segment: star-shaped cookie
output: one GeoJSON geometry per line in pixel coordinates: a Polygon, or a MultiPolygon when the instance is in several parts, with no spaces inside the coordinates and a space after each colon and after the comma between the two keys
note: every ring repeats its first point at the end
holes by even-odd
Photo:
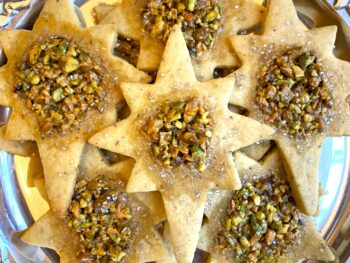
{"type": "Polygon", "coordinates": [[[240,188],[240,181],[231,154],[235,150],[271,135],[274,131],[270,127],[240,115],[232,113],[228,110],[228,99],[234,83],[234,79],[230,77],[204,82],[198,82],[192,67],[190,57],[180,28],[176,25],[171,33],[165,49],[155,84],[142,84],[122,83],[121,88],[132,113],[127,119],[123,120],[95,135],[88,142],[106,150],[132,157],[136,162],[127,186],[127,192],[161,191],[169,224],[176,256],[179,262],[191,262],[194,253],[200,228],[207,191],[212,188],[236,189],[240,188]],[[213,119],[211,140],[208,152],[208,166],[203,172],[199,172],[197,168],[192,168],[186,164],[171,168],[156,160],[143,133],[143,128],[148,119],[159,111],[159,107],[167,101],[172,102],[189,99],[195,97],[206,105],[213,119]]]}
{"type": "Polygon", "coordinates": [[[325,78],[329,79],[334,101],[332,108],[334,115],[329,121],[328,128],[304,140],[297,141],[279,131],[272,137],[281,151],[287,170],[289,183],[291,184],[293,195],[301,211],[309,215],[316,215],[319,198],[319,183],[318,174],[320,153],[322,144],[326,136],[342,136],[350,134],[349,126],[350,114],[349,110],[350,78],[348,73],[350,69],[350,63],[335,58],[333,51],[337,28],[333,26],[312,29],[308,31],[304,30],[299,20],[292,0],[270,0],[263,35],[232,36],[231,40],[236,53],[242,61],[242,67],[235,72],[236,80],[235,91],[229,102],[250,110],[250,117],[260,121],[264,121],[263,115],[256,104],[256,100],[259,72],[269,61],[276,52],[285,52],[294,48],[304,48],[316,53],[319,59],[326,69],[325,78]]]}
{"type": "Polygon", "coordinates": [[[22,141],[8,140],[5,138],[6,130],[6,125],[0,127],[0,150],[5,151],[12,154],[23,156],[29,156],[34,152],[36,151],[36,146],[34,142],[28,141],[22,141]]]}
{"type": "Polygon", "coordinates": [[[91,135],[115,122],[116,118],[116,107],[122,102],[123,98],[118,85],[119,81],[142,82],[149,82],[149,77],[144,73],[139,71],[126,62],[113,56],[112,52],[116,35],[116,25],[104,25],[83,29],[78,16],[75,12],[73,4],[68,0],[48,0],[35,23],[32,31],[22,30],[0,30],[0,43],[7,58],[7,64],[0,68],[0,81],[1,85],[0,104],[12,107],[12,112],[6,130],[6,138],[13,140],[27,140],[36,141],[44,169],[48,194],[52,210],[56,213],[63,215],[68,207],[74,186],[81,154],[86,141],[91,135]],[[43,139],[39,131],[38,122],[33,111],[28,108],[24,100],[15,96],[18,66],[25,58],[29,57],[28,50],[34,44],[54,37],[64,38],[75,43],[92,57],[98,59],[103,69],[103,79],[106,89],[106,94],[103,113],[99,113],[95,110],[88,111],[82,121],[78,129],[73,130],[64,136],[56,135],[43,139]]]}
{"type": "MultiPolygon", "coordinates": [[[[135,231],[136,235],[131,238],[131,246],[125,262],[148,262],[162,259],[167,253],[161,238],[154,228],[159,222],[159,207],[158,196],[153,193],[147,193],[143,194],[130,194],[133,203],[133,207],[135,222],[138,227],[135,231]]],[[[26,231],[22,236],[22,240],[30,244],[50,248],[56,250],[60,256],[61,262],[81,262],[76,253],[79,247],[79,236],[73,231],[68,231],[65,219],[60,218],[50,210],[46,213],[26,231]]],[[[126,169],[125,163],[119,163],[120,172],[126,169]]],[[[114,176],[107,176],[115,181],[120,179],[115,173],[114,176]]],[[[114,170],[118,173],[118,168],[114,170]]],[[[96,177],[101,174],[95,174],[96,177]]]]}
{"type": "MultiPolygon", "coordinates": [[[[265,11],[263,7],[254,1],[250,0],[221,0],[220,3],[222,7],[222,14],[224,21],[222,30],[217,36],[212,47],[199,58],[194,60],[194,66],[197,78],[201,80],[213,79],[213,72],[216,67],[234,67],[238,66],[238,61],[232,50],[228,37],[233,34],[237,34],[239,31],[248,29],[259,24],[263,19],[265,11]]],[[[125,0],[120,3],[104,18],[100,22],[100,24],[111,23],[118,25],[118,31],[120,35],[136,40],[140,42],[140,52],[137,64],[137,68],[147,71],[156,71],[160,63],[165,43],[163,41],[153,38],[145,31],[142,19],[142,13],[147,5],[148,0],[129,1],[125,0]]],[[[101,14],[106,11],[106,7],[101,7],[101,14]]],[[[97,17],[102,17],[99,14],[99,8],[96,8],[97,17]]]]}
{"type": "MultiPolygon", "coordinates": [[[[215,247],[214,239],[213,235],[215,235],[223,225],[222,217],[226,214],[226,209],[231,200],[232,195],[232,191],[211,191],[208,197],[205,214],[208,218],[208,222],[202,227],[200,240],[198,244],[198,248],[210,253],[210,258],[208,262],[237,262],[233,260],[234,254],[225,254],[215,247]]],[[[302,215],[300,217],[303,223],[301,231],[300,242],[295,248],[287,250],[285,258],[281,259],[282,262],[298,262],[303,259],[326,261],[330,261],[334,260],[334,255],[331,250],[317,231],[310,217],[302,215]]],[[[237,167],[243,180],[250,181],[251,179],[256,180],[259,178],[267,178],[272,175],[271,172],[276,173],[280,177],[285,177],[285,172],[282,166],[280,166],[281,160],[278,151],[273,151],[269,154],[268,161],[261,164],[251,159],[242,153],[236,152],[235,155],[237,162],[237,167]]]]}
{"type": "MultiPolygon", "coordinates": [[[[125,259],[125,262],[146,262],[160,260],[166,256],[167,252],[159,233],[157,233],[154,227],[165,218],[161,196],[157,193],[131,193],[130,197],[132,201],[132,206],[133,215],[136,225],[132,235],[130,249],[125,259]]],[[[65,219],[59,217],[49,210],[22,235],[21,239],[30,244],[50,248],[56,250],[60,256],[61,262],[81,262],[77,255],[79,247],[79,236],[73,231],[68,231],[68,227],[65,219]]],[[[84,154],[79,177],[88,181],[93,180],[98,176],[102,175],[115,183],[122,182],[126,182],[133,164],[133,160],[125,160],[117,163],[111,166],[107,165],[96,147],[88,146],[84,154]],[[95,163],[91,167],[91,161],[95,163]]],[[[45,194],[45,189],[41,192],[45,194]]],[[[41,180],[45,180],[42,176],[41,180]]]]}
{"type": "MultiPolygon", "coordinates": [[[[116,177],[126,183],[129,179],[134,164],[134,160],[130,158],[120,160],[110,163],[106,157],[102,155],[101,151],[96,147],[89,144],[86,144],[79,167],[79,175],[89,179],[93,179],[98,174],[113,178],[116,177]]],[[[37,188],[40,194],[45,201],[49,202],[48,195],[45,186],[45,179],[42,165],[39,153],[36,152],[31,155],[28,170],[28,186],[37,188]]],[[[167,219],[166,218],[163,202],[159,192],[152,192],[142,193],[133,193],[137,199],[147,204],[151,216],[155,225],[167,219]]]]}

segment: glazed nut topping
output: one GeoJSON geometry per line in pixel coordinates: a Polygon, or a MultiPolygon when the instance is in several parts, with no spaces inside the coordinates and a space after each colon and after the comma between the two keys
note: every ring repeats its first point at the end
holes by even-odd
{"type": "Polygon", "coordinates": [[[194,164],[201,173],[207,168],[206,161],[207,153],[212,135],[212,118],[209,112],[198,98],[192,98],[185,101],[178,101],[164,105],[156,117],[150,119],[144,127],[143,132],[148,140],[151,144],[153,155],[165,165],[171,167],[179,166],[185,163],[190,164],[194,164]]]}
{"type": "Polygon", "coordinates": [[[224,251],[228,251],[236,262],[266,262],[276,262],[270,260],[284,257],[288,249],[298,244],[300,237],[300,230],[302,223],[301,218],[292,198],[287,182],[279,178],[275,176],[265,179],[255,180],[251,183],[246,183],[242,189],[234,193],[230,204],[226,214],[226,219],[216,238],[216,248],[224,251]]]}
{"type": "Polygon", "coordinates": [[[223,26],[222,9],[221,10],[220,0],[153,0],[148,0],[148,4],[142,14],[143,22],[146,30],[150,33],[152,37],[165,41],[169,36],[171,28],[176,24],[181,24],[187,46],[192,56],[199,56],[209,48],[211,47],[214,39],[218,32],[222,30],[223,26]]]}
{"type": "Polygon", "coordinates": [[[81,262],[121,262],[127,254],[129,242],[131,234],[130,221],[132,217],[130,209],[127,204],[128,202],[126,194],[110,188],[106,183],[102,176],[89,182],[83,179],[77,182],[67,218],[67,225],[71,228],[80,236],[80,248],[77,254],[81,262]]]}
{"type": "Polygon", "coordinates": [[[270,63],[262,67],[259,76],[259,84],[257,88],[256,102],[260,110],[266,117],[266,121],[277,128],[280,131],[296,139],[305,139],[306,137],[320,133],[325,129],[331,120],[334,101],[332,88],[327,78],[324,68],[314,52],[310,51],[303,51],[300,49],[292,49],[282,55],[277,57],[270,63]]]}
{"type": "Polygon", "coordinates": [[[64,135],[75,128],[78,128],[80,122],[89,109],[94,109],[100,112],[104,111],[104,104],[106,93],[102,80],[102,69],[98,64],[89,54],[85,52],[75,43],[64,38],[56,37],[52,37],[43,42],[34,44],[29,51],[28,59],[20,65],[17,73],[18,79],[14,92],[20,94],[20,96],[26,100],[26,106],[34,112],[39,124],[39,128],[42,138],[49,137],[56,134],[64,135]]]}

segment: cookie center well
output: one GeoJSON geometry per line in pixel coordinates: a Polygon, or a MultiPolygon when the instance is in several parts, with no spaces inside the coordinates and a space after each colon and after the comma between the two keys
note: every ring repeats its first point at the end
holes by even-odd
{"type": "Polygon", "coordinates": [[[166,104],[162,107],[157,115],[149,119],[147,123],[143,128],[143,133],[151,145],[153,155],[166,166],[170,167],[174,167],[186,164],[194,165],[202,173],[207,167],[206,161],[212,135],[212,117],[205,105],[198,98],[192,98],[187,100],[182,100],[166,104]]]}
{"type": "Polygon", "coordinates": [[[39,124],[39,128],[42,139],[57,134],[64,135],[73,130],[78,128],[86,113],[90,110],[96,110],[103,113],[106,94],[106,89],[102,80],[103,70],[97,61],[74,42],[61,37],[52,37],[44,41],[35,43],[29,50],[27,60],[20,64],[17,70],[18,77],[14,92],[20,95],[25,101],[26,106],[34,112],[39,124]]]}
{"type": "Polygon", "coordinates": [[[131,210],[128,205],[128,198],[126,194],[109,186],[104,178],[101,176],[89,182],[83,179],[77,182],[67,218],[66,219],[68,227],[73,229],[79,236],[80,246],[79,250],[77,254],[82,262],[121,262],[127,254],[129,250],[129,241],[132,235],[130,223],[132,217],[131,210]]]}
{"type": "Polygon", "coordinates": [[[320,133],[325,130],[332,119],[334,102],[332,85],[326,73],[324,66],[314,51],[305,51],[298,48],[289,50],[282,55],[278,55],[261,67],[258,77],[258,84],[255,100],[260,112],[262,112],[267,123],[276,127],[279,131],[288,135],[294,138],[301,139],[320,133]]]}
{"type": "Polygon", "coordinates": [[[171,28],[176,24],[181,24],[187,46],[192,56],[196,57],[200,56],[211,47],[216,36],[223,28],[223,24],[222,7],[219,0],[194,0],[168,1],[148,0],[145,8],[142,13],[142,18],[146,31],[148,31],[152,37],[165,41],[166,41],[171,31],[171,28]]]}
{"type": "Polygon", "coordinates": [[[263,179],[256,179],[251,182],[246,183],[239,191],[235,191],[226,212],[226,217],[215,239],[215,247],[221,250],[229,251],[232,258],[239,262],[260,262],[261,260],[269,258],[283,257],[288,249],[299,243],[302,223],[300,214],[296,207],[287,182],[272,173],[271,177],[263,179]]]}

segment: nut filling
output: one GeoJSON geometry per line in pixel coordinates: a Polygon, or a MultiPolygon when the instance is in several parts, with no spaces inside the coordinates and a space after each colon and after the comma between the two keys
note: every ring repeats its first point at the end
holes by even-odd
{"type": "Polygon", "coordinates": [[[140,43],[137,41],[130,38],[126,38],[121,36],[118,36],[116,45],[115,46],[115,54],[121,58],[124,59],[131,64],[136,67],[139,55],[140,49],[140,43]]]}
{"type": "Polygon", "coordinates": [[[165,42],[169,35],[172,27],[176,24],[180,23],[183,31],[187,46],[192,56],[199,56],[209,48],[212,46],[214,39],[218,32],[222,30],[223,26],[222,9],[219,0],[179,0],[175,1],[171,0],[148,0],[148,4],[142,14],[142,18],[144,23],[145,28],[152,36],[165,42]]]}
{"type": "Polygon", "coordinates": [[[178,101],[164,105],[158,115],[154,118],[150,119],[144,127],[143,132],[151,144],[153,155],[161,161],[164,165],[172,167],[179,166],[185,163],[195,165],[200,172],[204,171],[207,167],[206,162],[207,153],[212,135],[212,118],[209,112],[198,98],[193,98],[186,101],[178,101]]]}
{"type": "Polygon", "coordinates": [[[280,131],[294,138],[301,139],[320,133],[325,129],[332,119],[332,108],[334,101],[332,88],[328,80],[322,64],[313,51],[303,51],[300,49],[292,49],[282,55],[275,58],[268,64],[262,67],[259,73],[256,102],[260,110],[265,114],[267,122],[276,127],[280,131]]]}
{"type": "Polygon", "coordinates": [[[302,226],[302,221],[291,195],[287,182],[274,175],[266,179],[256,179],[251,183],[246,183],[241,190],[235,191],[226,214],[226,220],[223,227],[224,229],[220,231],[215,239],[215,247],[224,251],[228,251],[235,261],[242,262],[254,262],[268,260],[265,262],[277,262],[279,258],[283,258],[288,249],[299,243],[300,239],[300,229],[302,226]]]}
{"type": "Polygon", "coordinates": [[[26,100],[26,105],[29,109],[33,110],[37,118],[42,138],[49,137],[56,134],[64,135],[75,128],[78,128],[80,122],[89,109],[93,109],[103,112],[106,93],[102,80],[102,69],[94,59],[89,54],[85,52],[75,43],[66,39],[58,37],[52,37],[43,42],[34,44],[29,51],[29,56],[27,60],[20,65],[17,73],[18,79],[14,92],[17,93],[26,100]]]}
{"type": "Polygon", "coordinates": [[[82,262],[121,262],[128,252],[128,247],[131,234],[130,221],[132,217],[130,209],[127,204],[128,200],[126,194],[117,190],[111,189],[106,183],[102,176],[96,179],[88,182],[83,179],[76,184],[75,190],[67,218],[67,223],[69,227],[74,229],[78,234],[80,238],[80,248],[77,254],[82,262]]]}

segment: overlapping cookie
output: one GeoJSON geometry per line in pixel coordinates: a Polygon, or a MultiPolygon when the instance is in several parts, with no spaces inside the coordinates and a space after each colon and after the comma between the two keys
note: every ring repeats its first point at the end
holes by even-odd
{"type": "Polygon", "coordinates": [[[278,170],[281,160],[278,152],[274,150],[268,158],[274,161],[262,165],[250,159],[246,155],[238,153],[236,155],[238,169],[244,181],[242,189],[238,191],[214,191],[209,196],[205,212],[209,222],[202,227],[199,248],[210,253],[210,258],[208,262],[298,262],[303,259],[327,261],[334,261],[334,255],[315,228],[311,219],[298,211],[293,200],[286,178],[284,169],[278,170]]]}
{"type": "Polygon", "coordinates": [[[263,124],[240,115],[232,113],[228,110],[228,99],[235,80],[231,77],[213,80],[206,82],[198,82],[191,65],[191,60],[180,27],[176,26],[170,35],[164,53],[155,84],[142,84],[122,83],[121,87],[126,100],[131,110],[131,114],[127,119],[123,120],[93,136],[89,142],[101,148],[132,157],[136,162],[127,186],[128,192],[160,191],[162,195],[168,220],[173,238],[172,240],[178,262],[190,262],[193,257],[199,233],[207,191],[212,188],[237,189],[241,186],[231,153],[235,150],[272,135],[273,129],[263,124]]]}
{"type": "Polygon", "coordinates": [[[265,141],[258,142],[248,146],[241,149],[239,150],[244,153],[251,158],[257,161],[260,161],[274,146],[273,142],[272,142],[269,140],[265,141]]]}
{"type": "MultiPolygon", "coordinates": [[[[23,156],[29,156],[34,152],[36,151],[36,147],[35,143],[28,141],[15,141],[6,139],[6,125],[7,119],[1,119],[0,122],[0,150],[3,151],[13,154],[23,156]]],[[[9,108],[1,107],[0,108],[2,118],[7,117],[10,113],[11,115],[11,111],[9,108]]]]}
{"type": "Polygon", "coordinates": [[[36,151],[36,147],[37,148],[35,143],[30,141],[22,141],[8,140],[5,135],[6,133],[6,125],[0,127],[0,150],[5,151],[12,154],[23,156],[29,156],[36,151]]]}
{"type": "Polygon", "coordinates": [[[8,61],[0,70],[0,81],[1,85],[0,104],[12,107],[12,113],[6,128],[6,138],[13,140],[27,140],[36,141],[44,169],[46,179],[47,191],[53,211],[63,216],[68,207],[74,186],[81,154],[86,141],[93,133],[115,122],[116,118],[116,107],[122,102],[123,98],[118,85],[119,81],[148,81],[149,77],[144,73],[139,71],[123,60],[112,56],[112,50],[114,45],[116,30],[115,25],[104,25],[83,29],[72,4],[69,0],[48,0],[35,23],[32,31],[22,30],[0,30],[0,43],[8,61]]]}
{"type": "Polygon", "coordinates": [[[291,0],[270,0],[263,35],[234,36],[241,30],[258,24],[264,16],[264,8],[250,0],[138,1],[119,1],[114,7],[104,6],[97,9],[100,26],[84,29],[69,0],[48,0],[32,30],[0,31],[0,41],[9,62],[0,69],[0,104],[12,107],[13,111],[8,126],[1,128],[0,145],[6,150],[25,155],[36,152],[34,142],[20,144],[19,140],[36,141],[40,153],[33,156],[30,166],[33,181],[52,208],[22,235],[22,239],[27,243],[55,249],[60,255],[62,262],[192,262],[196,247],[211,253],[209,262],[295,262],[301,259],[334,260],[333,254],[317,232],[310,219],[299,211],[312,215],[316,214],[319,196],[317,172],[321,145],[325,135],[348,135],[349,95],[347,82],[350,64],[334,57],[332,52],[336,31],[334,27],[320,28],[304,32],[291,0]],[[219,67],[228,72],[239,64],[236,53],[242,61],[242,67],[229,77],[213,79],[214,69],[219,67]],[[118,162],[108,162],[95,146],[124,155],[118,162]],[[117,111],[125,99],[130,111],[124,120],[117,122],[117,111]],[[167,242],[168,252],[154,227],[165,220],[164,237],[167,242]],[[144,84],[152,80],[149,76],[131,65],[146,71],[158,71],[154,84],[144,84]],[[241,107],[249,110],[249,118],[241,115],[241,107]],[[275,142],[281,152],[286,169],[282,164],[275,142]],[[116,31],[121,34],[115,47],[116,31]],[[202,223],[203,215],[209,220],[202,223]],[[87,140],[96,146],[87,145],[87,140]]]}
{"type": "Polygon", "coordinates": [[[294,198],[301,210],[309,215],[316,215],[319,197],[319,181],[318,177],[319,161],[322,143],[326,136],[338,136],[349,135],[349,77],[350,63],[335,58],[333,51],[336,34],[336,26],[317,28],[307,31],[303,29],[291,0],[270,0],[263,35],[232,36],[231,40],[235,50],[242,61],[242,67],[235,72],[236,80],[236,90],[231,98],[230,102],[250,110],[250,117],[268,124],[277,131],[273,138],[280,150],[286,167],[294,198]]]}
{"type": "MultiPolygon", "coordinates": [[[[59,254],[62,262],[98,261],[111,260],[117,262],[144,262],[160,260],[167,254],[160,236],[153,228],[166,218],[160,194],[156,193],[142,193],[126,194],[123,190],[133,165],[133,160],[124,160],[111,165],[107,164],[97,148],[87,145],[83,157],[79,173],[79,180],[76,185],[69,211],[64,219],[60,218],[50,211],[45,214],[23,234],[22,239],[26,242],[31,244],[55,249],[59,254]]],[[[38,172],[37,180],[44,180],[44,176],[40,176],[40,159],[33,159],[30,172],[38,172]]],[[[41,193],[45,196],[45,189],[41,189],[41,193]]]]}
{"type": "Polygon", "coordinates": [[[213,78],[214,69],[218,67],[223,68],[238,67],[238,61],[232,50],[228,37],[231,35],[250,28],[257,25],[261,22],[264,15],[264,7],[251,0],[233,0],[209,1],[205,0],[191,1],[161,1],[147,0],[129,1],[125,0],[115,5],[114,9],[110,11],[108,7],[104,6],[96,8],[97,17],[100,24],[111,23],[118,25],[118,33],[124,37],[139,42],[140,53],[136,60],[138,68],[147,71],[156,71],[159,66],[166,41],[170,33],[172,27],[176,24],[181,24],[188,48],[194,61],[194,66],[196,75],[199,80],[207,80],[213,78]],[[100,18],[107,13],[106,17],[100,18]]]}

